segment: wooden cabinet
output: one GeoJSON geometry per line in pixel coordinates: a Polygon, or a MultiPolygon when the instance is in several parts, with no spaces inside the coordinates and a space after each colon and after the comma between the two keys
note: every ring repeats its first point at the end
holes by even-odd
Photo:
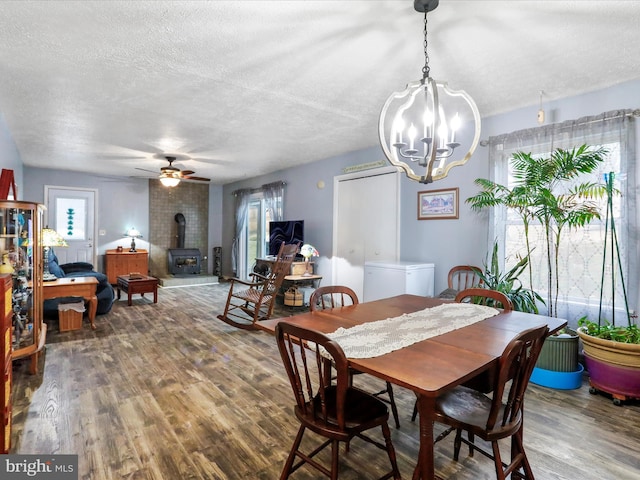
{"type": "MultiPolygon", "coordinates": [[[[42,222],[44,207],[36,202],[8,201],[0,201],[0,251],[2,255],[1,273],[9,273],[11,277],[11,306],[13,313],[11,335],[12,359],[31,357],[30,372],[36,374],[39,353],[44,347],[46,336],[46,326],[42,319],[42,305],[43,301],[42,286],[43,268],[44,264],[41,237],[42,222]]],[[[8,302],[8,297],[3,300],[8,302]]]]}
{"type": "Polygon", "coordinates": [[[0,393],[0,424],[1,428],[0,449],[0,454],[8,454],[10,447],[12,414],[11,403],[12,375],[12,321],[13,317],[12,298],[12,274],[2,274],[0,277],[0,332],[2,343],[0,347],[0,370],[3,380],[2,390],[0,393]]]}
{"type": "Polygon", "coordinates": [[[105,272],[108,278],[109,283],[113,285],[117,285],[117,277],[121,275],[127,275],[134,272],[144,275],[148,275],[148,252],[145,250],[138,250],[134,252],[114,250],[107,250],[105,254],[105,272]]]}

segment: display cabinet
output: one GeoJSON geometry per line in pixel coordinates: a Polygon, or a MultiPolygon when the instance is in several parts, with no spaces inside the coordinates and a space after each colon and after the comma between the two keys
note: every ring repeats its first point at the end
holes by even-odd
{"type": "Polygon", "coordinates": [[[12,360],[29,357],[31,361],[30,368],[31,373],[36,373],[39,353],[44,347],[46,335],[46,326],[42,319],[42,290],[43,256],[41,241],[42,220],[44,207],[36,203],[20,201],[0,201],[0,249],[2,260],[0,267],[0,273],[11,273],[11,306],[13,314],[11,332],[12,360]]]}
{"type": "Polygon", "coordinates": [[[0,336],[1,340],[0,347],[0,370],[3,380],[3,384],[0,393],[0,424],[2,432],[0,438],[0,454],[5,454],[9,453],[11,438],[12,406],[11,401],[12,377],[12,320],[13,316],[12,297],[13,282],[11,273],[0,274],[0,336]]]}

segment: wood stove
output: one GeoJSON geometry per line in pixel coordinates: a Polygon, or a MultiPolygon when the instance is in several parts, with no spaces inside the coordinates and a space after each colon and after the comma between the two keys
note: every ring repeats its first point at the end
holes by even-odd
{"type": "Polygon", "coordinates": [[[173,275],[192,274],[200,274],[201,268],[201,254],[199,249],[187,248],[168,249],[168,267],[169,273],[173,275]]]}

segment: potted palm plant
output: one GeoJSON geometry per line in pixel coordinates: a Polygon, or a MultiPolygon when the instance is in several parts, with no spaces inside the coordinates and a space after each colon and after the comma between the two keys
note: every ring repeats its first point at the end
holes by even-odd
{"type": "Polygon", "coordinates": [[[514,310],[531,313],[539,313],[537,302],[545,303],[541,296],[532,290],[524,287],[519,279],[519,277],[527,267],[529,260],[529,255],[522,258],[510,269],[505,272],[500,271],[498,248],[498,242],[494,242],[490,263],[485,261],[484,270],[477,272],[478,276],[482,281],[481,287],[498,291],[505,294],[510,300],[513,306],[514,310]]]}
{"type": "MultiPolygon", "coordinates": [[[[544,266],[547,286],[545,302],[549,316],[557,316],[557,305],[560,285],[559,278],[558,258],[563,232],[568,228],[581,228],[593,220],[601,217],[594,199],[604,196],[604,188],[601,184],[590,182],[573,185],[580,175],[593,172],[603,161],[607,150],[583,145],[569,150],[557,148],[547,157],[540,157],[524,152],[516,152],[510,160],[513,186],[507,186],[485,179],[478,179],[474,182],[482,188],[481,192],[467,199],[472,209],[478,211],[499,206],[503,206],[519,215],[523,225],[526,257],[530,259],[532,251],[529,235],[531,225],[541,225],[544,237],[544,266]]],[[[556,388],[578,388],[581,384],[582,367],[578,363],[578,335],[569,330],[556,337],[551,337],[546,341],[531,380],[536,383],[556,388]]],[[[527,261],[529,288],[533,291],[533,262],[527,261]]]]}
{"type": "Polygon", "coordinates": [[[606,179],[607,209],[600,295],[600,304],[597,322],[590,321],[587,317],[580,318],[578,332],[584,346],[584,357],[590,376],[590,393],[602,391],[612,395],[614,404],[621,405],[624,400],[631,398],[640,398],[640,329],[632,320],[629,307],[613,214],[612,198],[616,192],[613,186],[615,174],[609,173],[606,179]],[[617,288],[621,290],[623,296],[626,316],[626,325],[616,325],[615,295],[617,288]],[[611,289],[612,296],[611,321],[603,320],[603,305],[604,291],[606,282],[611,289]],[[610,272],[609,278],[604,274],[610,272]]]}

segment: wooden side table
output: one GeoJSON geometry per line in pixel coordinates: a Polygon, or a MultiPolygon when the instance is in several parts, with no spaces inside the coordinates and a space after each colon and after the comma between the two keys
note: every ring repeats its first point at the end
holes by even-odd
{"type": "Polygon", "coordinates": [[[89,304],[89,309],[88,314],[92,329],[96,330],[95,320],[97,305],[96,289],[99,281],[93,276],[89,277],[66,277],[57,279],[57,280],[43,283],[43,300],[64,297],[83,297],[89,304]]]}
{"type": "Polygon", "coordinates": [[[140,294],[143,298],[145,293],[154,293],[153,303],[157,303],[157,296],[158,280],[157,278],[143,275],[133,278],[129,275],[121,275],[117,277],[117,299],[121,299],[121,289],[128,294],[128,306],[132,306],[132,294],[140,294]]]}
{"type": "Polygon", "coordinates": [[[292,286],[298,287],[303,292],[303,306],[308,306],[308,302],[313,291],[320,286],[320,283],[323,277],[319,275],[312,274],[307,276],[303,275],[288,275],[284,277],[282,288],[283,291],[287,291],[288,288],[292,286]]]}

